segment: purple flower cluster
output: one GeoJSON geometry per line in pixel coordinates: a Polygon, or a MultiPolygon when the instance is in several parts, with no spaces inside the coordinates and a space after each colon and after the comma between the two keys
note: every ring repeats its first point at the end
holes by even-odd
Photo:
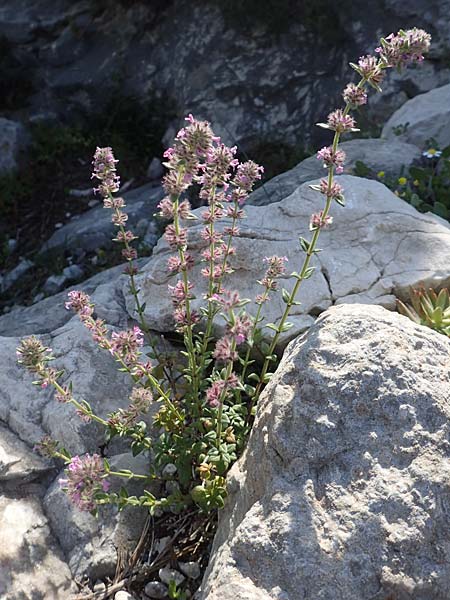
{"type": "Polygon", "coordinates": [[[22,339],[16,352],[18,363],[24,366],[30,372],[39,374],[46,370],[46,364],[52,359],[51,348],[44,346],[40,340],[34,336],[22,339]]]}
{"type": "Polygon", "coordinates": [[[144,335],[140,328],[136,326],[127,331],[113,332],[111,336],[111,341],[108,337],[108,331],[104,320],[93,317],[94,307],[88,294],[80,291],[72,291],[67,294],[69,299],[65,304],[66,309],[75,311],[83,324],[91,333],[93,339],[100,347],[108,350],[126,364],[125,365],[131,369],[135,369],[140,355],[139,348],[143,347],[144,339],[144,335]]]}
{"type": "Polygon", "coordinates": [[[116,164],[118,161],[114,157],[111,147],[99,148],[98,146],[94,155],[92,179],[93,178],[99,179],[100,183],[98,188],[94,188],[94,192],[99,192],[103,198],[108,198],[119,190],[120,186],[120,179],[116,172],[116,164]]]}
{"type": "Polygon", "coordinates": [[[255,299],[256,303],[261,305],[267,301],[269,297],[269,292],[278,290],[278,279],[286,273],[286,263],[289,259],[286,257],[280,257],[276,255],[264,258],[263,261],[267,266],[267,268],[263,278],[257,282],[265,288],[264,294],[258,294],[255,299]]]}
{"type": "Polygon", "coordinates": [[[312,215],[310,221],[310,229],[313,230],[325,228],[329,226],[333,222],[333,218],[329,215],[324,215],[324,211],[320,211],[320,212],[312,215]]]}
{"type": "Polygon", "coordinates": [[[130,404],[126,409],[117,411],[116,413],[111,414],[107,421],[109,425],[115,428],[128,428],[135,425],[140,415],[147,414],[154,399],[150,389],[141,387],[134,387],[130,396],[130,404]]]}
{"type": "Polygon", "coordinates": [[[327,118],[327,124],[328,128],[337,132],[338,133],[343,133],[354,130],[356,125],[354,119],[350,115],[346,115],[342,109],[337,109],[330,113],[327,118]]]}
{"type": "Polygon", "coordinates": [[[414,62],[422,62],[424,58],[423,55],[429,51],[431,40],[431,36],[422,29],[414,28],[406,31],[401,30],[395,35],[392,33],[381,41],[381,46],[376,49],[381,59],[386,66],[400,68],[414,62]]]}
{"type": "Polygon", "coordinates": [[[337,149],[338,150],[333,150],[332,146],[327,146],[318,151],[317,155],[317,159],[323,161],[324,167],[328,168],[334,165],[338,174],[342,173],[345,160],[346,156],[344,151],[337,149]]]}
{"type": "Polygon", "coordinates": [[[220,406],[226,398],[229,391],[235,389],[239,387],[239,382],[238,378],[235,373],[231,373],[227,379],[221,379],[213,381],[211,385],[206,392],[206,398],[208,403],[212,408],[216,408],[220,406]]]}
{"type": "Polygon", "coordinates": [[[342,95],[345,102],[351,106],[352,108],[356,108],[363,105],[367,103],[367,93],[363,88],[356,85],[352,83],[348,83],[344,90],[342,95]]]}
{"type": "Polygon", "coordinates": [[[109,488],[109,482],[105,479],[106,475],[103,460],[98,454],[91,455],[87,454],[81,457],[77,455],[73,457],[65,471],[66,477],[59,480],[59,484],[67,493],[73,504],[83,511],[91,511],[95,509],[96,505],[96,494],[99,492],[106,492],[109,488]]]}
{"type": "Polygon", "coordinates": [[[373,87],[378,90],[380,90],[379,86],[383,81],[385,74],[383,70],[384,66],[381,61],[374,56],[370,55],[366,55],[359,58],[357,66],[351,63],[352,67],[357,71],[359,75],[373,87]]]}
{"type": "Polygon", "coordinates": [[[240,163],[236,157],[236,147],[229,147],[222,143],[219,137],[215,136],[208,122],[195,120],[191,114],[186,119],[187,125],[180,130],[175,139],[173,146],[164,153],[168,172],[163,181],[167,196],[159,203],[160,217],[174,220],[165,229],[164,237],[172,251],[177,253],[168,259],[168,271],[185,275],[174,286],[168,286],[174,308],[174,317],[178,330],[183,331],[199,321],[199,315],[194,311],[190,310],[189,303],[192,298],[192,286],[185,274],[194,267],[194,260],[187,250],[188,240],[188,232],[181,222],[192,217],[190,203],[186,200],[181,200],[179,196],[195,183],[200,186],[199,196],[207,206],[201,216],[204,226],[200,234],[202,239],[207,242],[208,247],[202,251],[202,261],[206,263],[200,272],[210,282],[208,295],[213,296],[220,288],[223,276],[232,271],[228,263],[229,257],[235,253],[235,248],[231,244],[231,238],[240,232],[236,222],[244,216],[241,206],[247,197],[256,181],[261,178],[262,168],[252,161],[240,163]],[[232,220],[232,224],[219,231],[215,228],[216,222],[225,216],[232,220]],[[225,242],[224,235],[228,235],[229,239],[225,242]]]}
{"type": "Polygon", "coordinates": [[[113,332],[111,336],[111,344],[109,349],[111,354],[119,356],[128,367],[133,367],[138,361],[140,354],[139,349],[143,346],[144,340],[144,334],[138,326],[134,326],[132,329],[125,331],[113,332]]]}

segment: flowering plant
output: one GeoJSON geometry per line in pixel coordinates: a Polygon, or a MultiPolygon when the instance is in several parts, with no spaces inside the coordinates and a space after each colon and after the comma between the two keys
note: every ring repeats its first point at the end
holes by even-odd
{"type": "Polygon", "coordinates": [[[358,130],[350,112],[366,103],[369,86],[379,91],[387,69],[422,60],[430,45],[430,36],[422,30],[413,29],[383,38],[375,54],[361,57],[352,67],[360,77],[359,83],[349,83],[343,91],[344,107],[332,111],[325,122],[317,125],[333,132],[332,144],[321,149],[316,156],[326,168],[326,176],[311,187],[323,196],[323,208],[310,218],[310,239],[300,238],[300,250],[303,254],[300,269],[287,274],[286,257],[268,256],[265,260],[265,274],[258,283],[259,289],[253,300],[243,299],[230,285],[234,252],[233,240],[239,233],[239,223],[244,217],[243,204],[264,170],[252,161],[238,162],[236,147],[227,147],[213,132],[209,123],[188,116],[186,126],[178,132],[173,146],[164,153],[167,173],[163,181],[166,196],[159,205],[161,217],[170,221],[163,235],[172,252],[166,266],[175,279],[168,289],[173,307],[174,324],[184,343],[181,365],[174,365],[159,351],[145,320],[145,311],[136,282],[136,251],[133,246],[136,236],[128,229],[124,199],[115,195],[121,189],[111,148],[97,148],[94,158],[93,177],[99,181],[97,188],[117,230],[115,241],[122,244],[131,293],[135,299],[137,325],[126,331],[110,332],[104,321],[98,318],[89,295],[79,291],[70,292],[66,307],[75,311],[98,345],[109,352],[134,383],[128,407],[103,417],[95,414],[88,402],[76,399],[70,383],[62,383],[63,373],[53,368],[51,350],[34,337],[24,339],[18,349],[19,362],[36,376],[36,383],[43,387],[54,386],[58,401],[72,404],[82,419],[95,421],[105,427],[108,440],[116,436],[129,438],[132,453],[150,452],[154,464],[148,474],[138,475],[128,471],[113,471],[107,461],[96,455],[72,456],[56,442],[46,437],[39,445],[41,453],[62,459],[68,466],[61,485],[79,509],[94,511],[99,503],[147,506],[151,512],[166,508],[179,510],[193,503],[204,511],[222,507],[226,496],[226,473],[243,449],[259,397],[276,366],[280,336],[290,329],[289,314],[297,299],[301,284],[314,273],[313,260],[321,230],[332,223],[330,212],[333,203],[345,205],[344,190],[334,176],[343,170],[346,155],[339,147],[340,136],[358,130]],[[109,478],[114,477],[169,480],[168,493],[157,497],[147,490],[141,497],[130,496],[124,487],[119,493],[109,492],[109,478]],[[292,290],[280,289],[286,309],[277,323],[264,323],[264,306],[280,288],[280,278],[293,280],[292,290]],[[203,306],[198,312],[192,308],[196,285],[188,276],[197,260],[203,261],[202,275],[208,284],[203,306]],[[190,254],[188,221],[201,218],[204,247],[200,257],[190,254]],[[200,187],[199,196],[206,208],[199,215],[193,213],[185,193],[194,183],[200,187]],[[159,408],[154,421],[160,433],[158,437],[149,435],[142,417],[156,403],[159,408]],[[223,336],[214,340],[215,324],[221,319],[223,336]],[[253,359],[256,346],[264,357],[261,365],[253,359]],[[147,356],[143,353],[144,339],[153,347],[147,356]],[[217,225],[225,217],[225,224],[217,225]]]}
{"type": "Polygon", "coordinates": [[[382,171],[375,173],[361,161],[356,161],[354,172],[360,176],[376,178],[381,181],[397,195],[409,203],[422,213],[430,211],[448,220],[450,215],[450,145],[440,150],[434,140],[430,140],[422,154],[421,158],[414,163],[406,172],[402,171],[394,176],[382,171]]]}

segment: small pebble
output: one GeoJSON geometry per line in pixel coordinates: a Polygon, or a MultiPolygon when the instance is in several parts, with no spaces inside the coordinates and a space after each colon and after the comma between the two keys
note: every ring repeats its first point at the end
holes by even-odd
{"type": "Polygon", "coordinates": [[[178,565],[181,571],[189,578],[193,579],[197,579],[200,575],[200,567],[198,563],[193,561],[191,562],[178,562],[178,565]]]}
{"type": "Polygon", "coordinates": [[[124,590],[121,590],[117,592],[114,597],[114,600],[135,600],[135,597],[131,595],[131,594],[124,590]]]}
{"type": "Polygon", "coordinates": [[[159,540],[158,541],[156,545],[155,550],[158,555],[162,553],[169,543],[171,539],[171,537],[169,536],[165,536],[167,537],[164,537],[159,540]]]}
{"type": "Polygon", "coordinates": [[[13,238],[9,238],[7,243],[8,247],[8,252],[11,253],[16,249],[17,245],[17,240],[13,238]]]}
{"type": "Polygon", "coordinates": [[[54,229],[59,229],[63,227],[63,223],[59,222],[57,223],[56,223],[54,227],[56,228],[54,229]]]}
{"type": "Polygon", "coordinates": [[[162,475],[164,478],[169,477],[173,477],[177,471],[177,467],[172,463],[167,463],[162,470],[162,475]]]}
{"type": "Polygon", "coordinates": [[[102,593],[106,591],[106,587],[105,583],[101,581],[97,581],[94,586],[93,591],[94,593],[98,594],[102,593]]]}
{"type": "Polygon", "coordinates": [[[160,569],[158,573],[161,580],[165,584],[169,585],[171,581],[175,582],[178,587],[181,583],[186,579],[184,575],[178,571],[173,569],[169,569],[168,566],[160,569]]]}
{"type": "Polygon", "coordinates": [[[73,280],[77,280],[82,278],[84,273],[82,268],[78,265],[74,264],[69,266],[68,266],[63,269],[63,274],[67,279],[68,280],[72,281],[73,280]]]}
{"type": "Polygon", "coordinates": [[[178,482],[173,480],[170,480],[166,482],[165,487],[167,493],[170,494],[175,494],[180,491],[180,486],[178,482]]]}
{"type": "Polygon", "coordinates": [[[144,589],[145,594],[150,598],[155,599],[163,599],[168,597],[168,588],[162,583],[158,581],[152,581],[147,583],[144,589]]]}

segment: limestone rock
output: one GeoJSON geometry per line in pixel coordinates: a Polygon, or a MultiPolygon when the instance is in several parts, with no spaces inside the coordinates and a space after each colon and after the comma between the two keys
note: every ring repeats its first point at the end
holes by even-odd
{"type": "MultiPolygon", "coordinates": [[[[346,207],[334,206],[332,212],[334,219],[331,228],[322,232],[319,245],[322,250],[315,261],[316,271],[311,278],[305,281],[299,296],[302,305],[294,309],[289,320],[295,324],[288,334],[293,337],[310,326],[314,318],[333,303],[362,302],[395,308],[395,296],[405,298],[409,295],[409,288],[421,282],[444,285],[450,282],[450,271],[446,257],[450,249],[450,229],[431,216],[418,213],[414,208],[400,199],[379,182],[343,175],[339,179],[345,189],[346,207]]],[[[235,272],[225,285],[239,290],[242,298],[254,298],[259,291],[256,282],[264,273],[263,257],[275,254],[289,257],[288,270],[298,270],[303,259],[298,242],[298,236],[311,237],[308,230],[310,215],[322,208],[323,199],[318,193],[310,189],[309,184],[304,184],[280,202],[264,207],[247,206],[247,218],[241,224],[241,237],[236,240],[236,254],[232,262],[235,272]]],[[[138,279],[147,322],[151,328],[161,332],[173,330],[172,309],[166,286],[174,281],[167,273],[166,263],[169,253],[168,244],[161,238],[138,279]]],[[[194,292],[198,299],[192,303],[197,308],[205,288],[205,279],[199,274],[203,264],[199,260],[200,252],[205,246],[199,234],[202,225],[196,222],[189,231],[190,249],[197,263],[189,277],[195,284],[194,292]]],[[[265,306],[266,322],[275,322],[280,318],[285,306],[280,294],[265,306]]],[[[132,298],[127,295],[127,306],[131,312],[133,305],[132,298]]],[[[284,287],[291,290],[293,281],[287,281],[284,287]]],[[[248,305],[249,313],[255,310],[248,305]]]]}
{"type": "Polygon", "coordinates": [[[449,0],[416,0],[407,4],[398,0],[387,0],[385,5],[354,0],[344,0],[339,8],[353,18],[341,19],[334,2],[325,3],[319,22],[307,8],[287,2],[279,3],[276,13],[265,6],[207,2],[198,5],[181,0],[154,3],[138,2],[115,2],[103,10],[85,0],[24,0],[10,4],[3,2],[0,8],[0,33],[21,50],[17,58],[20,66],[34,65],[35,90],[29,101],[34,119],[53,113],[62,118],[77,110],[101,106],[114,89],[116,73],[123,72],[122,92],[145,99],[150,89],[165,94],[179,109],[180,118],[190,111],[196,116],[212,119],[218,132],[228,144],[245,144],[245,150],[250,156],[252,146],[267,142],[295,145],[309,142],[312,135],[321,135],[314,126],[340,99],[343,84],[350,76],[348,62],[373,49],[379,34],[417,21],[433,35],[432,59],[419,69],[410,69],[396,78],[394,73],[384,87],[384,95],[373,95],[368,107],[371,116],[388,116],[410,97],[445,83],[449,77],[447,57],[450,44],[448,29],[449,0]],[[135,65],[134,69],[124,70],[124,64],[135,65]]]}
{"type": "MultiPolygon", "coordinates": [[[[110,248],[113,244],[112,239],[115,235],[115,228],[111,221],[111,211],[103,208],[103,205],[98,205],[70,221],[55,232],[43,246],[42,253],[55,248],[63,248],[67,250],[75,250],[81,248],[85,251],[93,251],[99,248],[110,248]]],[[[137,222],[144,220],[146,224],[153,219],[153,215],[157,210],[157,205],[164,195],[162,188],[153,184],[148,184],[124,194],[124,198],[127,206],[128,222],[129,226],[136,231],[137,222]]]]}
{"type": "MultiPolygon", "coordinates": [[[[391,175],[398,175],[420,157],[420,152],[416,146],[395,139],[388,141],[381,139],[356,139],[340,144],[340,148],[346,152],[345,168],[344,173],[352,174],[358,161],[362,162],[375,174],[382,170],[391,175]]],[[[323,162],[318,160],[315,155],[302,161],[295,167],[270,180],[251,194],[248,200],[248,204],[260,206],[265,205],[282,200],[295,191],[301,184],[323,176],[327,172],[323,167],[323,162]]]]}
{"type": "MultiPolygon", "coordinates": [[[[100,509],[98,519],[89,513],[79,511],[61,490],[57,480],[63,475],[61,473],[49,488],[44,503],[52,529],[67,557],[67,561],[74,576],[80,578],[87,576],[92,580],[101,579],[114,574],[117,557],[117,549],[132,553],[142,531],[148,512],[145,508],[128,507],[119,513],[114,506],[105,506],[100,509]]],[[[115,456],[108,459],[113,469],[129,469],[139,474],[146,474],[149,470],[149,458],[141,454],[134,458],[129,453],[115,456]]],[[[128,480],[126,486],[130,494],[141,494],[144,486],[128,480]]],[[[118,492],[125,480],[111,478],[111,491],[118,492]]],[[[147,484],[146,489],[156,493],[157,488],[147,484]]]]}
{"type": "Polygon", "coordinates": [[[229,476],[230,497],[221,517],[210,564],[202,586],[201,600],[263,599],[268,600],[385,600],[391,598],[414,600],[447,600],[450,586],[449,542],[449,491],[450,471],[448,429],[450,413],[450,339],[380,307],[361,305],[336,306],[324,313],[307,333],[290,344],[275,375],[260,399],[256,421],[243,457],[233,466],[229,476]]]}
{"type": "Polygon", "coordinates": [[[52,465],[30,450],[29,447],[8,429],[0,425],[0,487],[6,483],[18,483],[22,484],[32,480],[39,479],[46,475],[52,469],[52,465]]]}
{"type": "Polygon", "coordinates": [[[0,496],[0,528],[1,542],[0,549],[0,597],[4,600],[17,600],[21,598],[33,598],[33,600],[66,600],[77,589],[72,582],[71,573],[63,558],[62,554],[49,530],[48,523],[37,498],[26,498],[18,499],[0,496]]]}
{"type": "Polygon", "coordinates": [[[393,114],[384,126],[382,136],[388,140],[398,140],[414,144],[423,150],[427,140],[434,139],[442,149],[450,144],[450,83],[423,94],[418,95],[407,102],[393,114]]]}
{"type": "MultiPolygon", "coordinates": [[[[70,452],[79,453],[96,450],[103,439],[103,430],[93,423],[85,423],[75,414],[75,410],[69,405],[55,402],[51,389],[43,390],[31,384],[33,377],[16,363],[15,349],[19,342],[19,338],[2,338],[1,351],[3,368],[0,373],[0,419],[24,441],[34,444],[46,433],[57,439],[63,440],[70,452]]],[[[54,367],[65,371],[64,379],[73,380],[75,397],[88,399],[96,412],[104,416],[113,410],[127,405],[132,383],[126,375],[117,371],[117,365],[109,354],[98,348],[91,339],[89,333],[75,317],[69,323],[55,332],[52,337],[46,335],[42,337],[44,343],[52,348],[55,358],[54,367]]]]}
{"type": "Polygon", "coordinates": [[[83,282],[77,284],[53,296],[44,299],[28,307],[17,307],[14,312],[0,316],[0,335],[7,337],[49,333],[64,325],[73,317],[73,313],[66,310],[64,305],[69,291],[75,289],[84,291],[92,296],[101,314],[99,316],[112,325],[124,325],[124,312],[121,306],[122,301],[121,289],[127,276],[122,275],[125,265],[120,265],[101,272],[83,282]]]}
{"type": "Polygon", "coordinates": [[[0,174],[5,174],[13,171],[17,168],[18,164],[19,153],[24,149],[28,141],[28,136],[23,126],[18,122],[0,117],[0,174]]]}

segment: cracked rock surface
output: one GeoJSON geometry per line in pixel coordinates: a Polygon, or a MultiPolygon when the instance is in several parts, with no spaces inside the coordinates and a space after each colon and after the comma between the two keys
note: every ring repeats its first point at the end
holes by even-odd
{"type": "MultiPolygon", "coordinates": [[[[41,459],[32,450],[33,445],[46,433],[62,441],[72,454],[96,453],[105,435],[95,424],[82,422],[68,405],[55,403],[50,390],[42,390],[32,385],[32,377],[16,364],[15,350],[22,334],[39,333],[42,341],[53,349],[55,369],[64,369],[66,379],[73,379],[76,398],[86,398],[98,413],[106,417],[109,412],[127,405],[131,384],[125,374],[119,372],[111,356],[97,347],[77,318],[64,309],[65,292],[30,307],[17,310],[0,319],[0,352],[2,360],[0,377],[0,597],[9,600],[32,598],[36,600],[66,600],[78,589],[73,582],[86,576],[93,580],[114,574],[118,548],[131,550],[139,537],[146,515],[145,511],[125,511],[119,514],[112,506],[102,509],[99,519],[75,509],[59,489],[58,479],[63,475],[53,462],[41,459]]],[[[121,266],[100,274],[79,286],[92,294],[98,313],[110,327],[127,327],[129,320],[125,310],[122,292],[121,266]]],[[[108,451],[108,459],[113,466],[145,473],[149,466],[147,457],[140,456],[133,459],[120,442],[113,442],[108,451]]],[[[133,493],[139,494],[143,490],[135,489],[133,493]]]]}
{"type": "MultiPolygon", "coordinates": [[[[294,337],[311,325],[318,314],[333,304],[356,302],[381,305],[394,310],[396,296],[404,299],[408,297],[410,286],[415,286],[422,282],[433,285],[450,283],[450,277],[447,258],[450,249],[450,229],[434,216],[421,214],[394,194],[381,183],[343,174],[339,179],[345,190],[346,207],[333,206],[332,212],[334,220],[331,228],[322,232],[319,245],[322,250],[315,261],[316,270],[311,279],[305,281],[299,298],[303,304],[294,308],[290,320],[294,325],[288,336],[294,337]]],[[[322,208],[322,197],[307,184],[303,184],[282,201],[262,207],[246,206],[247,218],[241,222],[241,237],[234,242],[237,251],[232,263],[235,270],[230,285],[239,290],[242,298],[254,298],[258,291],[257,280],[262,278],[264,272],[263,257],[275,254],[288,257],[288,270],[299,270],[302,259],[298,241],[299,236],[310,237],[308,227],[310,215],[322,208]]],[[[146,304],[145,316],[150,327],[161,332],[173,330],[172,309],[167,293],[167,285],[171,282],[166,265],[170,251],[164,239],[160,240],[138,278],[142,299],[146,304]]],[[[194,309],[198,306],[206,289],[205,280],[199,273],[203,265],[198,257],[205,246],[199,235],[202,227],[201,221],[189,229],[189,242],[196,264],[189,276],[197,298],[193,303],[194,309]]],[[[266,322],[278,322],[285,305],[278,294],[265,307],[266,322]]],[[[289,291],[294,283],[291,279],[283,284],[289,291]]],[[[127,295],[127,305],[131,315],[132,299],[127,295]]]]}
{"type": "Polygon", "coordinates": [[[229,499],[220,519],[210,563],[202,585],[201,600],[310,600],[317,597],[323,600],[447,600],[450,587],[449,532],[450,447],[447,434],[450,415],[450,339],[379,306],[345,305],[329,308],[307,333],[290,343],[277,371],[260,400],[258,414],[245,453],[229,473],[229,499]]]}

